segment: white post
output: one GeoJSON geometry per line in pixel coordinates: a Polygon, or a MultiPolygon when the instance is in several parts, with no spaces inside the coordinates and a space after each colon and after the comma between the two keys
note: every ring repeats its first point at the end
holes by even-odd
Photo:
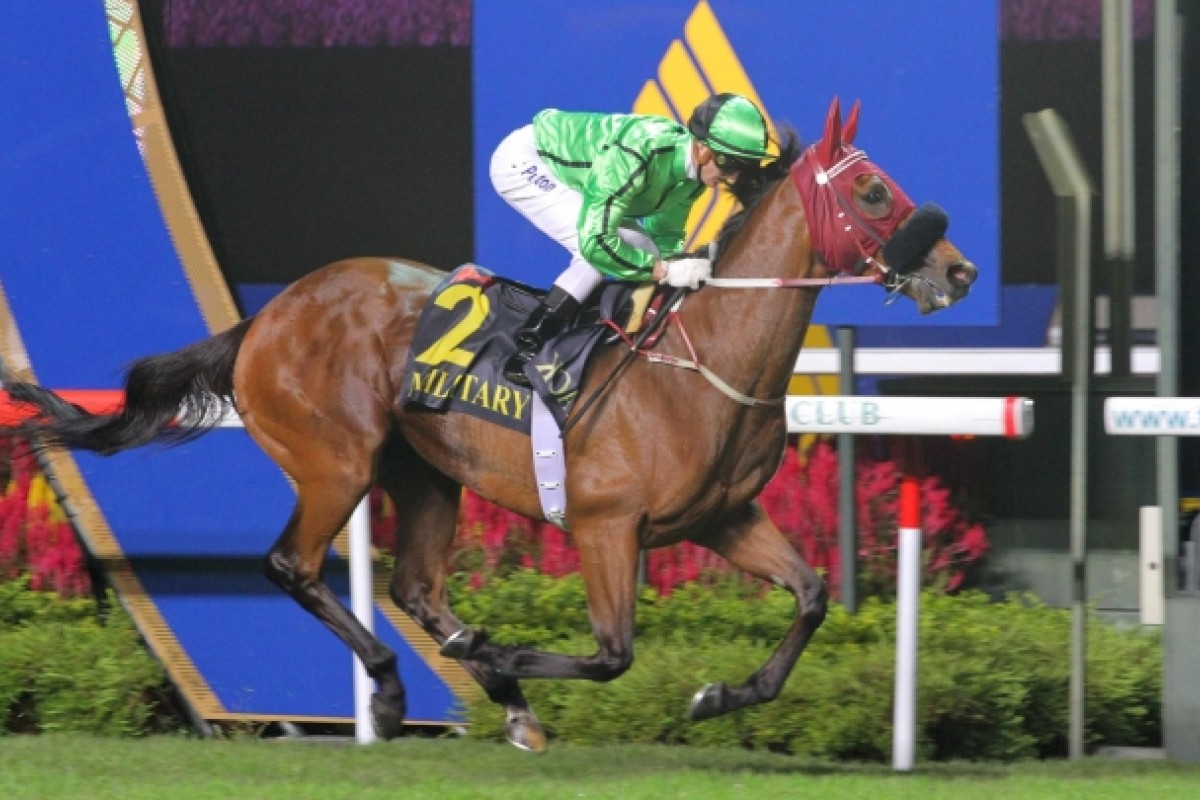
{"type": "Polygon", "coordinates": [[[894,697],[893,740],[893,770],[909,771],[914,767],[916,742],[917,656],[918,622],[922,539],[920,523],[920,500],[918,480],[914,477],[906,477],[902,480],[899,512],[900,524],[898,535],[896,664],[894,697]]]}
{"type": "Polygon", "coordinates": [[[1139,510],[1140,578],[1140,620],[1142,625],[1160,625],[1164,624],[1165,586],[1163,563],[1164,549],[1163,543],[1162,512],[1159,506],[1143,506],[1139,510]]]}
{"type": "MultiPolygon", "coordinates": [[[[349,525],[349,552],[351,606],[353,613],[367,630],[373,632],[373,621],[371,543],[369,497],[364,497],[352,514],[349,525]]],[[[370,700],[375,689],[373,681],[359,658],[353,656],[353,682],[356,740],[361,744],[369,744],[376,739],[370,711],[370,700]]]]}

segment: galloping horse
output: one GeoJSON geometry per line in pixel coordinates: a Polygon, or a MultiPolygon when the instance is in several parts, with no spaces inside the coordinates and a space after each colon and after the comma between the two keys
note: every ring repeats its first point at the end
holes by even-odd
{"type": "MultiPolygon", "coordinates": [[[[124,410],[93,416],[32,383],[10,383],[10,397],[38,408],[39,417],[26,428],[51,445],[108,453],[202,433],[214,424],[214,410],[235,404],[250,435],[295,482],[297,498],[291,517],[265,560],[266,575],[324,623],[360,657],[379,687],[371,702],[374,724],[384,737],[398,735],[407,709],[395,654],[364,629],[322,581],[322,566],[330,542],[374,482],[388,492],[399,513],[391,598],[477,679],[491,700],[505,707],[507,738],[520,748],[545,749],[545,732],[519,687],[520,678],[616,679],[632,662],[638,551],[690,541],[717,552],[742,570],[789,590],[797,600],[796,618],[769,660],[740,686],[712,683],[696,693],[690,715],[697,721],[775,698],[826,612],[827,592],[822,580],[774,525],[755,499],[780,464],[787,433],[781,404],[821,286],[843,272],[875,273],[886,289],[909,296],[925,314],[965,297],[977,271],[945,237],[945,215],[917,209],[894,182],[852,145],[858,121],[857,103],[843,126],[835,98],[821,140],[803,152],[788,135],[775,171],[722,231],[711,284],[685,297],[658,340],[651,358],[635,360],[565,438],[569,527],[578,548],[597,651],[584,657],[497,644],[462,625],[449,608],[444,580],[463,487],[530,518],[541,514],[528,437],[461,413],[423,411],[397,402],[418,317],[444,272],[408,261],[366,257],[328,265],[291,285],[253,318],[177,352],[143,358],[129,369],[124,410]]],[[[602,346],[585,374],[581,399],[602,383],[627,349],[602,346]]]]}

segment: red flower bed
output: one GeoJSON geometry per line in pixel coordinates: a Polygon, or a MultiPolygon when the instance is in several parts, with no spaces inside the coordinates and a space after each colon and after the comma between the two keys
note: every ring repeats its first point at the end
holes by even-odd
{"type": "MultiPolygon", "coordinates": [[[[841,592],[840,553],[838,538],[838,468],[836,451],[826,442],[818,442],[806,455],[789,446],[780,469],[759,498],[767,513],[810,563],[825,575],[835,597],[841,592]]],[[[472,584],[480,585],[487,576],[523,566],[557,577],[578,571],[579,557],[568,536],[548,522],[534,522],[465,492],[453,557],[454,568],[470,572],[472,584]]],[[[860,457],[856,466],[856,502],[861,592],[872,595],[894,593],[897,543],[897,506],[901,473],[895,462],[860,457]]],[[[962,586],[969,569],[989,548],[983,525],[969,523],[952,504],[950,492],[937,477],[925,477],[921,484],[924,545],[924,584],[952,591],[962,586]]],[[[661,593],[668,593],[681,584],[731,569],[722,557],[688,542],[678,546],[650,551],[646,558],[646,581],[661,593]]],[[[378,548],[391,549],[395,521],[393,508],[378,492],[373,496],[374,540],[378,548]]]]}
{"type": "MultiPolygon", "coordinates": [[[[0,438],[0,580],[29,571],[33,588],[73,595],[91,591],[82,552],[72,530],[27,445],[17,438],[0,438]]],[[[841,592],[837,497],[839,477],[836,451],[821,440],[805,454],[790,446],[779,470],[759,498],[768,514],[811,564],[825,575],[836,598],[841,592]]],[[[557,577],[579,571],[579,556],[568,535],[547,522],[530,521],[466,491],[460,514],[460,525],[452,557],[454,569],[469,573],[474,584],[481,584],[486,577],[524,567],[557,577]]],[[[894,592],[897,542],[897,505],[901,473],[895,462],[860,456],[857,461],[855,488],[861,591],[869,596],[894,592]]],[[[937,477],[925,477],[921,485],[924,546],[923,582],[950,592],[962,586],[970,567],[985,554],[990,544],[982,525],[969,523],[952,503],[951,493],[937,477]]],[[[687,543],[646,553],[646,581],[663,594],[680,585],[732,570],[722,558],[705,549],[687,543]]],[[[373,539],[377,547],[389,552],[394,541],[395,511],[382,493],[372,494],[373,539]]]]}
{"type": "Polygon", "coordinates": [[[83,552],[65,515],[27,444],[19,438],[0,437],[0,536],[0,579],[9,579],[29,571],[32,589],[57,592],[64,596],[82,595],[91,592],[91,582],[85,567],[83,552]]]}

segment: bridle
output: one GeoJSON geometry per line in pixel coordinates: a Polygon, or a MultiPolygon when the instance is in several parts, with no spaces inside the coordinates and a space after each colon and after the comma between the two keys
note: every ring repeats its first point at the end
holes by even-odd
{"type": "MultiPolygon", "coordinates": [[[[844,175],[843,181],[854,180],[849,171],[856,164],[870,164],[864,151],[848,146],[842,148],[844,155],[828,169],[822,168],[812,145],[790,170],[810,223],[810,236],[816,239],[814,220],[823,214],[824,230],[832,235],[822,241],[813,241],[813,248],[823,253],[832,274],[821,278],[763,278],[713,277],[704,282],[706,286],[725,289],[812,288],[840,285],[882,284],[888,291],[887,304],[893,303],[910,282],[923,282],[940,297],[942,293],[932,282],[917,272],[892,269],[885,261],[876,257],[896,235],[901,223],[912,214],[933,213],[924,207],[918,211],[904,192],[884,175],[884,181],[892,192],[893,208],[880,225],[864,218],[838,187],[838,178],[844,175]]],[[[786,396],[764,399],[751,397],[738,391],[701,363],[678,313],[684,298],[680,298],[666,313],[668,323],[673,320],[690,354],[688,359],[644,349],[639,352],[647,361],[696,371],[730,399],[753,408],[782,407],[786,396]]]]}
{"type": "Polygon", "coordinates": [[[908,231],[921,229],[918,242],[902,241],[898,250],[926,252],[946,230],[945,212],[931,203],[917,208],[907,196],[885,173],[878,172],[893,195],[893,207],[881,225],[865,218],[838,185],[853,180],[850,170],[856,164],[870,165],[866,152],[849,146],[842,147],[843,156],[828,169],[821,167],[813,145],[797,161],[790,171],[809,220],[825,218],[827,239],[813,242],[813,248],[825,254],[833,273],[825,278],[710,278],[705,285],[723,288],[797,288],[863,284],[879,284],[889,291],[884,305],[892,304],[910,283],[923,283],[942,303],[947,304],[943,291],[927,278],[911,269],[896,269],[889,265],[890,259],[877,257],[881,250],[887,252],[891,242],[904,239],[908,231]],[[925,224],[900,226],[906,220],[925,224]]]}

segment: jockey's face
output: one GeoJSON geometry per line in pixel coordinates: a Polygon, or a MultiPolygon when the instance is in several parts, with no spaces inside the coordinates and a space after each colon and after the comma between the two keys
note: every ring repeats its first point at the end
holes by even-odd
{"type": "Polygon", "coordinates": [[[693,155],[697,168],[697,177],[704,185],[710,188],[715,188],[723,182],[733,183],[739,175],[736,170],[723,170],[718,165],[717,154],[709,147],[699,142],[693,142],[693,155]]]}

